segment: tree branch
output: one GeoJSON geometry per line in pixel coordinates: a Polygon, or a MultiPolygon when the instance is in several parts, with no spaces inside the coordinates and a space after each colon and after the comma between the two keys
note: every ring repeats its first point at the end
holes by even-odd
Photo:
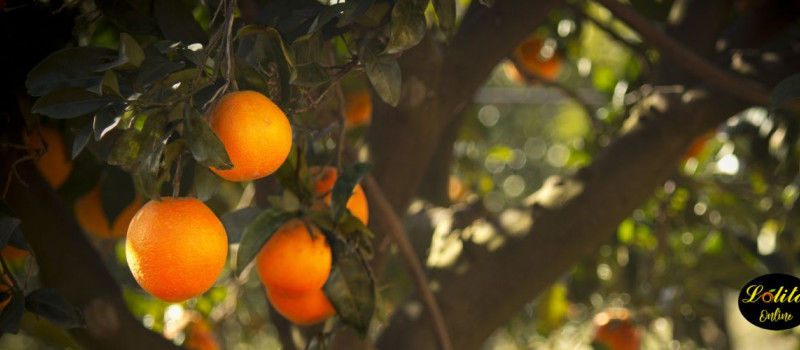
{"type": "Polygon", "coordinates": [[[722,69],[688,49],[676,40],[666,35],[651,24],[648,20],[633,9],[615,0],[596,0],[609,10],[616,17],[627,24],[641,35],[645,41],[658,48],[661,53],[677,65],[720,90],[743,101],[759,105],[765,105],[769,97],[769,90],[761,84],[736,75],[722,69]]]}

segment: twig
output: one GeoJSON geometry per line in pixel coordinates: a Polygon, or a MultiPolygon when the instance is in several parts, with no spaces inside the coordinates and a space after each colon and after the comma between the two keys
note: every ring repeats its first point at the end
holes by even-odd
{"type": "Polygon", "coordinates": [[[177,157],[176,164],[176,168],[173,181],[173,190],[172,197],[175,198],[179,197],[180,193],[180,185],[182,173],[182,158],[183,154],[179,153],[177,157]]]}
{"type": "MultiPolygon", "coordinates": [[[[369,195],[369,199],[372,208],[376,210],[379,216],[383,217],[388,225],[387,230],[388,235],[396,244],[402,261],[411,278],[418,296],[426,307],[431,319],[434,333],[442,350],[453,350],[452,345],[442,313],[434,296],[428,285],[424,270],[409,241],[403,225],[376,180],[371,174],[367,174],[362,181],[365,190],[369,195]]],[[[352,148],[346,147],[348,157],[355,157],[355,152],[352,148]]]]}
{"type": "Polygon", "coordinates": [[[227,81],[232,84],[234,91],[238,91],[238,85],[235,78],[234,72],[234,68],[232,62],[233,57],[232,46],[233,37],[232,32],[236,6],[237,0],[229,0],[228,7],[226,12],[228,23],[227,22],[226,47],[227,56],[226,61],[227,63],[226,80],[227,81]]]}
{"type": "Polygon", "coordinates": [[[404,230],[402,223],[396,214],[374,178],[368,174],[364,179],[363,183],[366,191],[370,194],[370,201],[381,215],[385,217],[388,227],[388,234],[396,244],[404,265],[411,276],[416,291],[428,311],[432,321],[433,329],[442,350],[452,350],[452,345],[443,316],[435,298],[427,283],[427,279],[422,266],[416,256],[404,230]]]}
{"type": "MultiPolygon", "coordinates": [[[[661,53],[672,60],[672,62],[718,89],[732,96],[747,102],[759,105],[766,105],[769,98],[769,91],[761,84],[726,71],[708,61],[658,29],[646,18],[628,6],[623,4],[616,0],[596,0],[605,7],[617,18],[638,32],[646,42],[658,48],[661,53]]],[[[800,107],[800,103],[795,102],[789,105],[795,108],[800,107]]]]}

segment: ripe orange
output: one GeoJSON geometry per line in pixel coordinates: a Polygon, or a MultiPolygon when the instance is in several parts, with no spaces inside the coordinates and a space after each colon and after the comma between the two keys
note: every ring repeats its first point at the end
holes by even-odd
{"type": "Polygon", "coordinates": [[[195,198],[162,198],[162,201],[150,201],[137,212],[129,226],[126,241],[126,255],[130,270],[141,287],[154,296],[167,302],[179,302],[201,295],[211,288],[224,267],[227,258],[228,248],[227,236],[223,225],[213,212],[202,202],[195,198]]]}
{"type": "Polygon", "coordinates": [[[186,337],[183,346],[188,349],[197,350],[217,350],[222,349],[209,324],[206,321],[202,320],[192,322],[187,326],[186,333],[186,337]]]}
{"type": "Polygon", "coordinates": [[[556,53],[549,57],[543,57],[541,54],[544,43],[542,39],[534,34],[526,38],[515,49],[513,53],[515,60],[521,69],[531,74],[539,76],[549,81],[555,80],[558,76],[561,70],[562,60],[556,53]]]}
{"type": "Polygon", "coordinates": [[[78,222],[84,230],[103,238],[121,238],[125,236],[127,232],[129,224],[138,210],[141,206],[141,199],[137,193],[132,203],[123,209],[115,219],[113,225],[110,226],[102,206],[101,195],[101,185],[99,182],[92,190],[84,196],[76,200],[75,207],[75,213],[78,222]]]}
{"type": "Polygon", "coordinates": [[[345,102],[345,116],[346,126],[350,128],[356,127],[370,123],[371,119],[373,106],[372,105],[372,96],[368,89],[348,95],[345,102]]]}
{"type": "Polygon", "coordinates": [[[315,290],[307,294],[300,296],[287,296],[273,291],[268,288],[267,293],[270,302],[277,311],[286,318],[296,324],[304,326],[314,324],[325,320],[335,314],[336,312],[327,297],[321,289],[315,290]]]}
{"type": "Polygon", "coordinates": [[[9,245],[5,245],[7,246],[3,249],[1,253],[2,257],[8,262],[16,262],[21,260],[30,255],[30,252],[25,250],[19,249],[9,245]]]}
{"type": "Polygon", "coordinates": [[[284,112],[268,98],[258,92],[250,91],[241,91],[227,94],[209,111],[209,121],[212,128],[223,143],[233,165],[233,169],[223,170],[211,168],[216,174],[230,181],[249,181],[270,175],[279,168],[286,159],[290,151],[292,143],[292,132],[290,124],[284,112]]]}
{"type": "MultiPolygon", "coordinates": [[[[315,177],[319,176],[314,185],[315,192],[317,196],[324,196],[323,200],[326,206],[329,206],[331,202],[331,191],[332,191],[338,176],[336,168],[330,167],[324,167],[314,166],[309,168],[310,174],[315,177]]],[[[369,212],[367,199],[362,187],[360,185],[356,185],[353,192],[346,205],[351,214],[360,220],[366,225],[368,224],[369,212]]]]}
{"type": "Polygon", "coordinates": [[[322,288],[330,273],[332,262],[332,253],[326,238],[313,224],[305,222],[299,219],[291,219],[278,229],[263,247],[256,258],[256,266],[261,280],[267,288],[287,296],[299,296],[322,288]]]}
{"type": "Polygon", "coordinates": [[[604,345],[611,350],[638,350],[640,343],[640,334],[631,322],[629,318],[629,310],[622,308],[609,308],[593,317],[594,328],[593,342],[599,343],[604,345]]]}
{"type": "Polygon", "coordinates": [[[44,148],[43,138],[47,143],[48,147],[47,152],[43,153],[36,163],[39,170],[44,177],[53,188],[57,188],[64,184],[72,170],[73,164],[70,160],[67,152],[65,148],[64,140],[60,132],[54,127],[50,125],[41,125],[41,134],[37,129],[25,140],[28,147],[31,148],[30,154],[35,157],[36,153],[44,148]]]}

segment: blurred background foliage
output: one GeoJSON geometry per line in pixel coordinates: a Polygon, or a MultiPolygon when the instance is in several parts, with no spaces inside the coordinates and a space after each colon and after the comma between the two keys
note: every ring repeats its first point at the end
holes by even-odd
{"type": "MultiPolygon", "coordinates": [[[[734,295],[745,281],[767,272],[797,273],[800,227],[798,162],[800,155],[798,116],[753,106],[696,141],[669,178],[650,200],[619,225],[616,234],[594,255],[580,262],[546,293],[530,303],[485,343],[485,349],[590,349],[596,315],[611,307],[628,309],[644,349],[753,348],[754,344],[773,344],[772,349],[798,349],[798,331],[761,332],[740,320],[734,295]]],[[[434,237],[430,249],[419,248],[418,254],[430,266],[447,266],[471,244],[498,245],[509,234],[524,232],[530,220],[525,201],[550,175],[569,174],[589,163],[599,150],[617,136],[632,104],[640,99],[640,88],[653,75],[652,66],[659,61],[659,54],[603,8],[590,1],[572,1],[552,12],[547,23],[533,33],[542,43],[541,52],[559,60],[557,72],[548,78],[521,73],[510,57],[498,65],[465,112],[468,116],[453,147],[456,161],[450,172],[450,206],[438,206],[419,200],[412,204],[406,227],[413,237],[434,237]]],[[[221,349],[277,349],[281,347],[261,284],[254,278],[236,279],[230,266],[210,292],[199,298],[175,305],[151,298],[135,284],[124,261],[124,242],[91,236],[111,271],[123,287],[126,303],[145,326],[183,345],[193,331],[210,333],[221,349]]],[[[0,348],[17,349],[77,348],[64,332],[41,320],[25,319],[22,334],[0,337],[0,348]]],[[[388,313],[413,290],[398,261],[390,260],[384,283],[378,286],[382,297],[379,308],[388,313]]],[[[253,186],[224,182],[207,203],[222,217],[252,200],[253,186]]],[[[121,30],[107,17],[77,29],[80,44],[117,49],[121,30]]],[[[662,24],[673,1],[667,0],[630,0],[637,10],[662,24]]],[[[321,154],[334,152],[333,136],[320,122],[322,135],[313,146],[321,154]]],[[[353,73],[342,82],[348,95],[367,87],[365,75],[353,73]]],[[[204,4],[186,1],[195,5],[194,17],[206,31],[211,15],[204,4]]],[[[352,129],[347,136],[356,144],[363,144],[364,126],[352,129]]],[[[15,262],[13,268],[23,271],[32,268],[30,259],[15,262]]],[[[462,15],[470,1],[458,1],[458,13],[462,15]]],[[[737,9],[743,12],[751,1],[737,0],[737,9]]],[[[84,179],[83,190],[90,188],[96,178],[84,179]]],[[[97,162],[87,155],[75,162],[97,162]]]]}

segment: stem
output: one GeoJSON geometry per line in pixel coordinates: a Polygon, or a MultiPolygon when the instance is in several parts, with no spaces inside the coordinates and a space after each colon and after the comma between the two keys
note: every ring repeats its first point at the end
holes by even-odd
{"type": "Polygon", "coordinates": [[[176,168],[173,181],[173,190],[172,197],[175,198],[179,197],[180,193],[180,184],[182,173],[182,157],[184,153],[180,152],[177,158],[176,164],[176,168]]]}

